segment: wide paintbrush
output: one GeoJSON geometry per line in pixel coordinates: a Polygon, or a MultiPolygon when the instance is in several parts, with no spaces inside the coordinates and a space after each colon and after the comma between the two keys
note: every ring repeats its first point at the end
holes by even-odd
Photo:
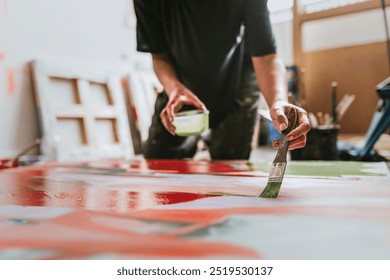
{"type": "Polygon", "coordinates": [[[278,196],[283,179],[287,163],[287,154],[289,147],[289,142],[287,139],[287,134],[297,126],[298,120],[297,112],[295,108],[293,108],[289,111],[288,116],[289,123],[288,128],[281,132],[281,134],[279,142],[279,146],[277,154],[272,164],[268,181],[266,187],[260,195],[260,197],[267,198],[275,198],[278,196]]]}

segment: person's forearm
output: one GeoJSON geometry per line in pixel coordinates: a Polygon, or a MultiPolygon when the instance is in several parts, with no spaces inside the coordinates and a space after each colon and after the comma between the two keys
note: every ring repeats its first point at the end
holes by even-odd
{"type": "Polygon", "coordinates": [[[193,93],[180,82],[178,78],[174,68],[167,57],[163,54],[152,54],[154,70],[157,76],[164,88],[165,92],[168,96],[168,101],[165,107],[160,114],[160,118],[162,123],[169,133],[176,136],[175,127],[173,123],[176,111],[177,112],[181,109],[183,105],[191,105],[200,110],[206,111],[207,109],[201,100],[193,93]]]}
{"type": "Polygon", "coordinates": [[[280,100],[287,101],[287,83],[286,70],[284,65],[282,61],[274,54],[258,57],[252,57],[252,60],[255,71],[257,81],[259,85],[261,91],[270,108],[274,102],[280,100]]]}
{"type": "Polygon", "coordinates": [[[164,87],[165,91],[168,95],[172,92],[183,86],[181,82],[180,82],[174,69],[169,60],[165,54],[152,54],[153,66],[155,73],[163,87],[164,87]]]}

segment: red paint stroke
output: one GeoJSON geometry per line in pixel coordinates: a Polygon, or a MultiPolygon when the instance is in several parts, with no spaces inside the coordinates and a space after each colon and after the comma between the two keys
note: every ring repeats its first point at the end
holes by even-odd
{"type": "Polygon", "coordinates": [[[194,193],[174,192],[166,192],[164,193],[156,193],[155,196],[156,200],[157,200],[159,205],[164,205],[175,204],[193,201],[205,198],[217,196],[217,195],[200,194],[194,193]]]}
{"type": "Polygon", "coordinates": [[[150,170],[167,171],[171,172],[174,171],[178,173],[185,174],[197,174],[212,173],[216,172],[221,173],[233,172],[242,171],[248,171],[249,169],[247,162],[243,161],[217,161],[211,162],[207,161],[185,160],[148,160],[147,165],[150,170]]]}
{"type": "Polygon", "coordinates": [[[237,175],[241,173],[245,174],[250,171],[254,171],[247,161],[232,160],[220,161],[211,161],[189,160],[131,160],[129,161],[114,161],[85,162],[81,165],[92,167],[103,168],[114,168],[120,166],[128,171],[150,172],[151,171],[160,173],[179,174],[197,174],[222,173],[226,175],[232,174],[237,175]]]}
{"type": "Polygon", "coordinates": [[[0,159],[0,170],[3,169],[13,168],[14,167],[10,162],[14,161],[12,160],[14,159],[0,159]]]}
{"type": "Polygon", "coordinates": [[[135,120],[136,121],[140,120],[138,118],[138,114],[137,110],[135,106],[131,106],[132,113],[135,120]]]}
{"type": "Polygon", "coordinates": [[[81,180],[76,179],[77,175],[74,176],[75,179],[63,179],[58,176],[66,174],[67,175],[73,174],[66,169],[59,170],[48,166],[43,167],[16,168],[13,173],[6,173],[0,174],[0,185],[7,185],[13,195],[2,197],[3,203],[26,206],[50,206],[55,207],[86,208],[88,204],[87,201],[94,201],[93,205],[93,210],[118,212],[125,204],[126,210],[137,210],[144,207],[141,202],[143,197],[142,193],[146,193],[150,200],[147,207],[189,202],[210,197],[217,196],[212,194],[202,194],[183,192],[169,192],[171,191],[160,192],[156,191],[152,193],[148,190],[142,191],[143,190],[136,191],[128,190],[125,194],[114,184],[106,184],[105,188],[99,187],[94,187],[94,184],[81,180]]]}
{"type": "MultiPolygon", "coordinates": [[[[35,250],[53,252],[44,259],[77,259],[92,258],[97,255],[110,254],[125,258],[150,259],[184,259],[240,258],[257,259],[261,258],[261,254],[251,249],[229,243],[217,242],[209,242],[184,236],[202,229],[217,225],[227,220],[233,214],[296,215],[328,216],[326,211],[330,210],[337,217],[346,217],[342,214],[346,209],[349,217],[355,217],[353,209],[349,206],[313,206],[309,212],[307,207],[295,206],[288,207],[234,208],[218,209],[196,209],[188,210],[172,209],[166,210],[152,209],[143,211],[120,214],[95,211],[77,210],[52,218],[35,218],[30,215],[35,208],[24,208],[31,218],[12,215],[12,219],[23,220],[28,223],[18,224],[4,223],[0,235],[0,252],[16,248],[30,251],[35,250]],[[176,226],[171,225],[176,222],[176,226]]],[[[367,207],[365,210],[375,215],[379,212],[374,207],[367,207]]],[[[43,207],[46,212],[50,212],[52,208],[43,207]]],[[[352,207],[358,211],[359,207],[352,207]]]]}
{"type": "Polygon", "coordinates": [[[1,52],[0,53],[0,61],[4,60],[5,58],[5,53],[1,52]]]}
{"type": "MultiPolygon", "coordinates": [[[[52,219],[34,219],[34,222],[23,224],[4,224],[0,233],[0,251],[16,248],[27,250],[46,250],[52,253],[44,259],[76,259],[91,258],[100,254],[116,254],[126,258],[149,259],[161,258],[171,259],[232,258],[260,259],[260,255],[251,249],[232,244],[220,242],[210,242],[164,234],[142,234],[131,230],[131,228],[121,227],[132,216],[88,211],[82,210],[77,210],[52,219]],[[108,218],[113,221],[108,222],[108,218]]],[[[22,219],[24,217],[12,217],[22,219]]]]}
{"type": "MultiPolygon", "coordinates": [[[[48,202],[51,201],[51,195],[46,192],[43,187],[46,179],[47,171],[39,169],[26,170],[26,172],[5,174],[1,178],[1,186],[8,186],[9,192],[10,195],[3,199],[4,203],[11,204],[29,206],[42,206],[47,205],[48,202]],[[31,179],[31,178],[42,178],[42,183],[31,179]]],[[[79,205],[77,200],[72,200],[74,205],[80,207],[83,205],[79,205]]],[[[69,197],[72,194],[68,194],[69,197]]],[[[59,202],[58,205],[62,205],[59,202]]],[[[16,168],[14,171],[18,170],[16,168]]]]}
{"type": "Polygon", "coordinates": [[[126,79],[121,79],[121,84],[123,89],[126,90],[128,89],[128,83],[126,79]]]}
{"type": "Polygon", "coordinates": [[[16,89],[15,76],[15,71],[11,68],[10,67],[7,71],[7,90],[9,95],[13,95],[14,94],[16,89]]]}
{"type": "MultiPolygon", "coordinates": [[[[95,175],[87,171],[83,173],[76,173],[77,169],[72,166],[68,167],[54,163],[44,165],[0,170],[0,200],[2,204],[29,206],[39,206],[66,207],[80,209],[92,209],[97,211],[120,212],[126,211],[131,212],[155,208],[164,209],[164,205],[181,203],[182,215],[190,215],[189,210],[197,207],[195,203],[187,205],[190,209],[186,208],[186,202],[202,200],[215,194],[198,194],[193,191],[186,191],[185,182],[183,182],[183,192],[179,191],[177,183],[173,183],[171,192],[169,186],[165,185],[163,191],[158,188],[158,180],[153,176],[141,176],[141,182],[137,176],[133,177],[120,174],[118,182],[111,182],[113,177],[100,174],[95,175]],[[145,204],[145,198],[149,199],[145,204]]],[[[297,214],[308,215],[327,215],[331,217],[341,216],[370,219],[390,220],[390,207],[372,207],[363,203],[357,206],[349,205],[346,209],[333,206],[332,202],[342,194],[350,198],[388,197],[388,192],[381,188],[376,188],[369,192],[367,188],[352,188],[348,185],[353,181],[347,178],[345,188],[340,187],[336,192],[334,188],[315,189],[311,186],[295,188],[286,188],[276,201],[283,202],[298,200],[302,201],[302,206],[275,207],[265,207],[260,205],[254,208],[246,207],[245,201],[234,208],[221,209],[223,215],[231,215],[236,213],[253,214],[262,214],[266,213],[277,215],[297,214]],[[314,206],[312,201],[320,198],[330,203],[320,208],[314,206]],[[309,201],[308,205],[304,204],[309,201]]],[[[119,169],[125,165],[130,168],[142,170],[149,170],[145,161],[112,162],[112,165],[119,169]]],[[[206,170],[213,162],[201,162],[202,170],[206,170]]],[[[181,161],[183,165],[187,165],[189,161],[181,161]]],[[[248,198],[248,203],[252,199],[257,198],[248,198]]],[[[215,176],[210,176],[211,181],[215,176]]],[[[108,166],[106,161],[103,165],[108,166]]],[[[164,165],[158,163],[159,167],[164,165]]],[[[211,210],[206,208],[205,212],[211,210]]],[[[175,161],[180,166],[179,161],[175,161]]]]}

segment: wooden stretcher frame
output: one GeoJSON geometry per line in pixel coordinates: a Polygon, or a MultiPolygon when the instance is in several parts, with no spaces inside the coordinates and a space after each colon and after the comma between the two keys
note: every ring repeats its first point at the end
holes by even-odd
{"type": "Polygon", "coordinates": [[[35,60],[30,62],[40,128],[43,141],[41,145],[41,153],[51,159],[61,161],[112,159],[128,159],[133,157],[134,153],[124,95],[124,91],[121,81],[124,71],[115,71],[113,67],[107,67],[77,63],[42,60],[35,60]],[[56,79],[66,83],[70,83],[74,92],[70,92],[74,99],[73,104],[53,104],[53,93],[50,86],[56,79]],[[79,135],[74,135],[69,137],[79,137],[81,141],[80,145],[71,145],[59,136],[65,131],[60,131],[60,124],[67,121],[72,121],[79,127],[78,131],[79,135]],[[106,96],[106,104],[92,104],[90,94],[94,94],[92,87],[99,87],[106,96]],[[106,131],[99,131],[98,121],[111,129],[112,143],[100,143],[99,139],[106,131]]]}
{"type": "Polygon", "coordinates": [[[142,145],[147,139],[149,130],[154,112],[155,103],[157,95],[164,89],[158,80],[152,69],[138,67],[134,67],[131,72],[127,76],[127,99],[128,113],[131,117],[132,134],[138,137],[133,137],[133,140],[136,154],[142,153],[142,145]]]}

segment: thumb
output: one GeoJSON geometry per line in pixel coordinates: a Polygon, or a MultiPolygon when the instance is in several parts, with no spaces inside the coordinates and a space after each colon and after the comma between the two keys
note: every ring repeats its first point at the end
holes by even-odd
{"type": "Polygon", "coordinates": [[[286,122],[281,122],[280,124],[279,122],[279,127],[280,131],[285,131],[283,130],[287,129],[288,126],[286,122]]]}
{"type": "Polygon", "coordinates": [[[276,108],[275,109],[274,124],[276,128],[278,128],[280,132],[284,131],[288,126],[288,121],[287,117],[282,109],[276,108]]]}

